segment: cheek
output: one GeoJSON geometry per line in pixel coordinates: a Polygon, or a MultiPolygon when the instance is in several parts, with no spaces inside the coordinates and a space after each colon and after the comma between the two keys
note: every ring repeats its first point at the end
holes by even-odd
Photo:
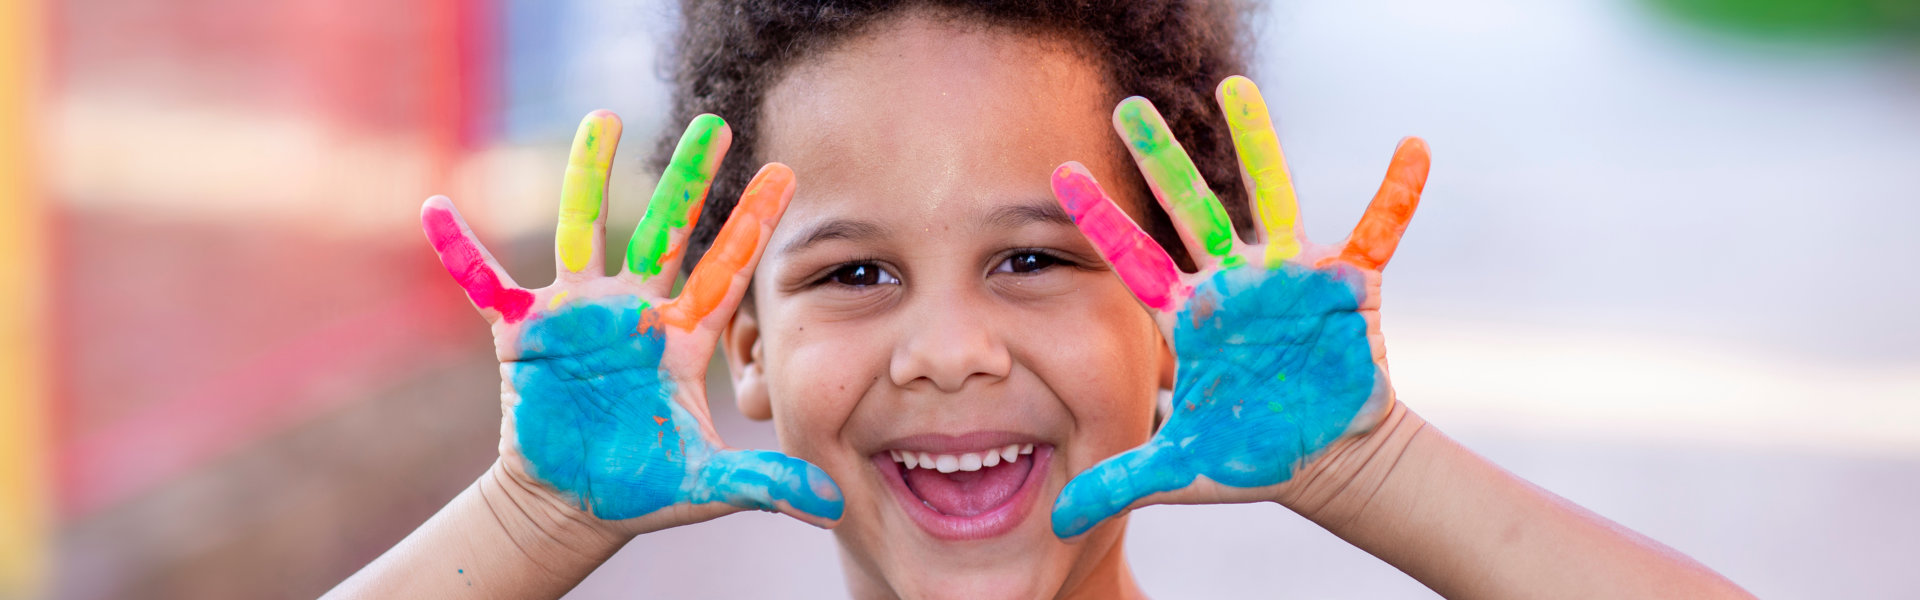
{"type": "Polygon", "coordinates": [[[826,466],[821,462],[838,456],[829,449],[843,445],[840,433],[863,394],[883,372],[886,361],[887,349],[881,345],[881,336],[860,334],[856,332],[834,332],[825,327],[809,325],[769,336],[765,351],[769,389],[777,430],[784,450],[790,454],[826,466]]]}
{"type": "Polygon", "coordinates": [[[1049,326],[1032,328],[1023,359],[1059,397],[1076,420],[1073,444],[1083,451],[1070,454],[1070,465],[1077,469],[1091,465],[1094,460],[1145,442],[1150,434],[1154,404],[1157,397],[1161,339],[1153,321],[1117,280],[1100,279],[1096,284],[1083,287],[1074,306],[1044,316],[1049,326]]]}

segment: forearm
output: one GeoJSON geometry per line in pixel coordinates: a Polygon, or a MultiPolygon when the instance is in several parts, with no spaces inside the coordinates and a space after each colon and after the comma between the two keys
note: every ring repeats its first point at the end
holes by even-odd
{"type": "Polygon", "coordinates": [[[1398,404],[1377,432],[1328,454],[1338,469],[1320,469],[1313,474],[1342,485],[1323,485],[1319,493],[1291,499],[1298,510],[1336,535],[1404,571],[1445,597],[1485,599],[1524,598],[1746,598],[1751,596],[1717,574],[1685,556],[1516,477],[1455,442],[1398,404]],[[1336,477],[1330,470],[1349,471],[1336,477]]]}
{"type": "Polygon", "coordinates": [[[498,463],[396,546],[328,593],[327,598],[557,598],[569,591],[621,547],[626,540],[577,520],[577,514],[535,495],[502,474],[498,463]]]}

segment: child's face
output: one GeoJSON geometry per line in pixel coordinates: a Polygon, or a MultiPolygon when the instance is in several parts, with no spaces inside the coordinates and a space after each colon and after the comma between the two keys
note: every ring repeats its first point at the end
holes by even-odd
{"type": "Polygon", "coordinates": [[[959,27],[916,16],[896,20],[797,65],[767,97],[759,158],[787,163],[797,174],[798,190],[755,273],[754,306],[738,316],[727,342],[744,411],[753,416],[771,409],[784,451],[825,468],[846,492],[846,515],[837,530],[857,595],[889,590],[916,597],[1034,597],[1089,579],[1109,582],[1121,564],[1119,519],[1068,545],[1050,531],[1049,511],[1069,475],[1148,439],[1155,394],[1171,364],[1154,324],[1060,209],[1049,189],[1050,171],[1066,160],[1082,160],[1130,207],[1142,207],[1131,166],[1108,124],[1112,101],[1096,68],[1065,46],[1018,34],[959,27]],[[901,451],[936,456],[935,464],[910,470],[894,458],[901,451]]]}

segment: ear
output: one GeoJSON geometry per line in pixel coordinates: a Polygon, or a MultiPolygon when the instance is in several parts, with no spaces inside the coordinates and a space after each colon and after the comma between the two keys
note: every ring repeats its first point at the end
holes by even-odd
{"type": "Polygon", "coordinates": [[[744,416],[757,421],[765,421],[771,418],[771,407],[765,375],[761,340],[756,313],[751,305],[744,303],[733,315],[722,335],[722,345],[731,376],[737,407],[744,416]]]}

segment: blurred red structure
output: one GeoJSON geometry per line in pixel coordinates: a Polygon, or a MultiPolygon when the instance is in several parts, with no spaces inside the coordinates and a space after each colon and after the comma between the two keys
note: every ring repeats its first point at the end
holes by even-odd
{"type": "Polygon", "coordinates": [[[172,477],[356,398],[351,390],[400,377],[420,361],[450,350],[472,323],[419,242],[408,215],[430,191],[452,191],[456,165],[488,136],[484,125],[498,95],[494,3],[482,0],[341,0],[241,1],[74,0],[53,5],[51,110],[61,113],[52,129],[54,234],[53,406],[57,509],[66,519],[81,518],[126,500],[172,477]],[[325,151],[287,158],[233,150],[280,145],[276,131],[316,132],[325,151]],[[320,181],[313,189],[263,189],[257,198],[212,180],[262,169],[283,172],[247,176],[270,187],[284,174],[290,187],[320,181]],[[181,181],[150,182],[139,167],[94,169],[152,160],[191,167],[181,181]],[[365,147],[380,147],[398,160],[371,174],[343,161],[365,147]],[[391,183],[345,185],[346,179],[387,178],[391,183]],[[377,214],[372,220],[332,215],[377,214]]]}

